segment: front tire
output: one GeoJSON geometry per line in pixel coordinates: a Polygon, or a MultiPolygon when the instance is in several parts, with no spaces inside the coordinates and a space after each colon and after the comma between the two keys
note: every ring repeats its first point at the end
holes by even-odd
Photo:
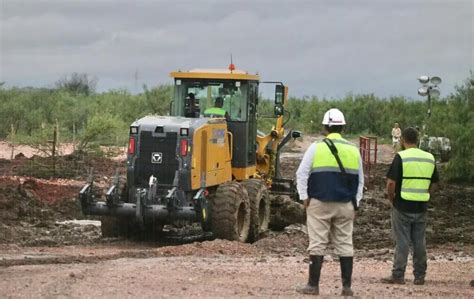
{"type": "Polygon", "coordinates": [[[234,241],[244,242],[248,239],[250,224],[250,205],[247,190],[238,182],[233,181],[219,185],[215,192],[211,202],[211,226],[214,237],[234,241]]]}

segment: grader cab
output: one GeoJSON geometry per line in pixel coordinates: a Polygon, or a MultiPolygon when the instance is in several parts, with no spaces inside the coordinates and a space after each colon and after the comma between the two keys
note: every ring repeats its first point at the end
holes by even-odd
{"type": "Polygon", "coordinates": [[[105,201],[98,201],[94,195],[92,178],[82,189],[79,195],[84,214],[104,216],[102,223],[103,236],[114,236],[126,233],[133,229],[160,231],[165,224],[200,222],[203,230],[212,233],[214,237],[244,242],[257,240],[260,234],[268,228],[270,213],[270,193],[285,194],[296,197],[296,189],[293,181],[279,177],[279,151],[289,140],[301,136],[298,131],[284,132],[283,121],[288,88],[279,82],[260,82],[259,76],[230,68],[222,70],[198,70],[172,72],[170,76],[174,79],[174,94],[170,106],[170,116],[146,116],[131,124],[127,160],[127,182],[121,189],[118,176],[107,192],[105,201]],[[257,131],[258,84],[275,84],[275,102],[274,111],[276,122],[270,133],[264,134],[257,131]],[[210,117],[206,111],[222,111],[226,112],[210,117]]]}

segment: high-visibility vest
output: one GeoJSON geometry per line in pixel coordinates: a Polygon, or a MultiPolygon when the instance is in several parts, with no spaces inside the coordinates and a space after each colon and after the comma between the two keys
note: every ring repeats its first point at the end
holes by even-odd
{"type": "Polygon", "coordinates": [[[209,108],[204,111],[204,115],[207,116],[220,116],[225,117],[226,111],[225,109],[216,107],[211,107],[213,108],[209,108]]]}
{"type": "Polygon", "coordinates": [[[310,175],[308,182],[308,196],[323,201],[330,201],[347,202],[352,200],[356,197],[358,186],[358,179],[360,160],[360,156],[359,149],[352,143],[342,138],[340,134],[336,133],[332,133],[327,136],[334,144],[337,149],[338,153],[347,175],[342,173],[334,156],[327,145],[323,142],[318,143],[317,142],[310,175]]]}
{"type": "Polygon", "coordinates": [[[426,202],[430,199],[429,188],[431,183],[431,179],[435,168],[435,160],[432,154],[417,148],[411,148],[406,150],[399,152],[402,162],[402,172],[403,174],[401,186],[401,198],[405,200],[426,202]]]}

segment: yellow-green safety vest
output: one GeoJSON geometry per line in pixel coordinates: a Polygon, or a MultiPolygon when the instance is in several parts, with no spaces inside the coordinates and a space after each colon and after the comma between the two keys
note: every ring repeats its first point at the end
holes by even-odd
{"type": "Polygon", "coordinates": [[[308,180],[308,195],[312,198],[316,198],[323,201],[330,201],[347,202],[352,200],[356,197],[358,186],[358,179],[360,160],[360,155],[359,150],[355,145],[344,139],[337,133],[332,133],[327,136],[334,144],[337,149],[338,153],[347,175],[342,175],[341,171],[338,165],[337,161],[327,145],[323,142],[317,143],[316,146],[310,176],[308,180]]]}
{"type": "Polygon", "coordinates": [[[225,117],[226,111],[225,109],[216,107],[211,107],[213,108],[209,108],[204,111],[204,115],[207,116],[220,116],[225,117]]]}
{"type": "Polygon", "coordinates": [[[402,172],[403,174],[401,186],[401,196],[404,200],[425,202],[430,199],[429,188],[431,183],[431,179],[435,168],[435,160],[433,155],[418,148],[411,148],[406,150],[399,152],[402,162],[402,172]]]}
{"type": "MultiPolygon", "coordinates": [[[[336,133],[332,133],[327,136],[327,138],[332,140],[338,151],[338,154],[347,173],[352,174],[358,174],[360,154],[359,153],[359,149],[352,143],[342,138],[340,134],[336,133]]],[[[337,162],[337,161],[327,145],[323,142],[321,142],[316,145],[315,155],[313,159],[312,170],[311,172],[341,172],[337,162]]]]}

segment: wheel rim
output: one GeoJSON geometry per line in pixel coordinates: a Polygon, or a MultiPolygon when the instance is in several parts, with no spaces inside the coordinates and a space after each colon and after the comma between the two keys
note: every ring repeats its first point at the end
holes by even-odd
{"type": "Polygon", "coordinates": [[[245,206],[246,205],[242,202],[239,206],[237,217],[237,222],[238,234],[240,238],[244,229],[246,212],[245,206]]]}

